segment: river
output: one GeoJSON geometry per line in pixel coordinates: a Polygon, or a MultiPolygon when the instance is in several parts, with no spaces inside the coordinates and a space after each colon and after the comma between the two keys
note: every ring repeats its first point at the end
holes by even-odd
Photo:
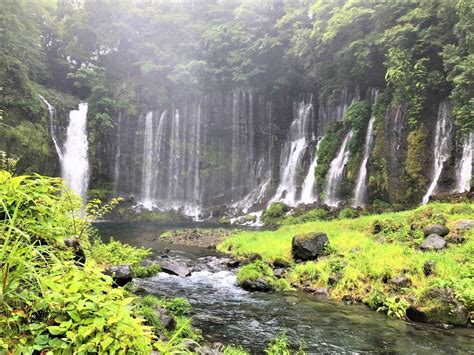
{"type": "Polygon", "coordinates": [[[471,353],[474,348],[474,332],[470,329],[462,329],[442,330],[428,325],[410,323],[389,319],[386,315],[375,312],[362,305],[348,305],[299,292],[273,293],[249,293],[235,286],[235,272],[219,265],[219,255],[210,249],[178,245],[164,242],[157,237],[160,232],[181,227],[203,228],[203,224],[191,225],[162,225],[155,223],[101,223],[97,225],[103,238],[107,239],[111,236],[118,240],[137,246],[143,246],[153,249],[155,257],[159,258],[168,249],[172,250],[166,254],[180,258],[194,269],[190,277],[182,278],[162,273],[150,278],[135,281],[137,285],[144,288],[147,292],[161,296],[174,297],[186,297],[193,306],[193,324],[202,330],[205,340],[227,344],[242,345],[245,349],[254,353],[261,353],[267,343],[282,331],[286,332],[293,347],[297,348],[300,342],[307,353],[364,353],[368,352],[383,353],[451,354],[458,353],[471,353]]]}

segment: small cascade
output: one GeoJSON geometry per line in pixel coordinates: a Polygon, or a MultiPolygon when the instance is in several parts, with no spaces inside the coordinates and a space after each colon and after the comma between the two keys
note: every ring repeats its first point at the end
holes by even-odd
{"type": "Polygon", "coordinates": [[[55,134],[54,118],[56,114],[56,110],[42,95],[38,95],[45,104],[46,105],[49,112],[50,120],[50,131],[54,146],[59,158],[61,166],[62,164],[62,152],[55,134]]]}
{"type": "Polygon", "coordinates": [[[145,207],[149,208],[153,207],[153,199],[152,195],[153,185],[153,178],[155,166],[154,165],[154,142],[153,119],[153,112],[149,111],[145,117],[144,142],[143,140],[144,148],[143,172],[141,189],[142,188],[141,198],[141,202],[145,207]]]}
{"type": "Polygon", "coordinates": [[[317,166],[319,148],[323,138],[320,138],[317,144],[316,148],[315,155],[309,169],[302,186],[302,192],[300,202],[303,203],[312,203],[317,201],[317,196],[315,192],[315,184],[316,180],[315,175],[315,170],[317,166]]]}
{"type": "Polygon", "coordinates": [[[427,192],[423,198],[422,203],[425,204],[429,201],[429,197],[436,191],[437,185],[443,169],[444,164],[450,156],[451,124],[451,108],[448,102],[444,101],[439,104],[438,118],[436,126],[434,148],[434,164],[432,181],[427,192]]]}
{"type": "MultiPolygon", "coordinates": [[[[366,134],[365,141],[364,155],[359,169],[354,196],[353,207],[363,206],[367,199],[367,163],[371,153],[373,145],[374,136],[373,132],[374,128],[375,117],[376,116],[372,115],[369,121],[366,134]]],[[[371,98],[371,102],[375,103],[378,93],[376,89],[371,98]]]]}
{"type": "Polygon", "coordinates": [[[343,141],[340,149],[337,155],[333,160],[330,165],[330,169],[328,173],[327,181],[327,185],[325,193],[325,203],[330,206],[337,206],[340,202],[338,195],[341,182],[342,183],[344,175],[344,170],[350,155],[348,144],[349,140],[352,138],[353,132],[352,130],[348,132],[343,141]]]}
{"type": "Polygon", "coordinates": [[[284,146],[281,157],[281,178],[280,183],[272,201],[281,201],[292,206],[296,203],[297,183],[297,172],[304,154],[308,145],[308,134],[310,134],[309,124],[311,123],[313,104],[311,96],[308,100],[303,100],[294,104],[294,119],[290,127],[289,141],[284,146]]]}
{"type": "Polygon", "coordinates": [[[89,176],[88,148],[87,131],[87,115],[88,107],[87,103],[79,103],[79,109],[70,111],[66,139],[64,146],[64,153],[62,161],[62,173],[63,177],[66,181],[67,186],[75,192],[85,200],[88,186],[89,176]]]}
{"type": "Polygon", "coordinates": [[[459,164],[456,187],[458,192],[470,191],[471,186],[472,175],[473,167],[472,169],[473,161],[474,139],[474,132],[472,132],[465,138],[463,146],[462,158],[459,164]]]}

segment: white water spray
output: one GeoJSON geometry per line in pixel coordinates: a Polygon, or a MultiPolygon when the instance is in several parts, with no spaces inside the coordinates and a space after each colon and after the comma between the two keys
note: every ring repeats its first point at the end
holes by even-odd
{"type": "Polygon", "coordinates": [[[474,144],[474,132],[471,132],[465,139],[463,146],[463,153],[462,158],[460,162],[457,177],[457,191],[460,192],[469,191],[471,187],[472,173],[473,156],[474,144]]]}
{"type": "Polygon", "coordinates": [[[281,180],[274,197],[271,201],[281,201],[293,206],[296,202],[297,182],[297,171],[299,164],[308,144],[307,140],[308,130],[312,109],[312,99],[306,102],[304,100],[298,103],[296,108],[295,117],[290,127],[290,142],[285,143],[282,153],[282,163],[281,180]]]}
{"type": "Polygon", "coordinates": [[[439,178],[440,178],[444,164],[450,156],[451,121],[451,106],[445,101],[440,103],[438,114],[438,118],[436,126],[434,148],[434,157],[433,178],[428,190],[423,198],[422,203],[425,204],[429,201],[430,196],[434,193],[437,187],[439,178]]]}
{"type": "Polygon", "coordinates": [[[85,200],[88,186],[89,176],[88,150],[87,129],[87,113],[88,107],[87,103],[81,103],[78,110],[74,110],[70,111],[69,116],[70,121],[67,130],[66,141],[64,145],[64,153],[62,161],[62,173],[63,177],[66,181],[67,186],[79,195],[85,200]]]}
{"type": "Polygon", "coordinates": [[[310,166],[302,186],[302,191],[301,198],[300,202],[305,203],[312,203],[316,201],[317,197],[315,191],[315,184],[316,180],[315,175],[315,170],[317,166],[319,148],[323,138],[320,138],[317,144],[314,158],[310,166]]]}
{"type": "Polygon", "coordinates": [[[340,203],[340,199],[338,197],[339,187],[343,179],[344,169],[350,156],[350,152],[348,148],[348,142],[352,137],[353,133],[351,129],[346,136],[343,141],[340,149],[337,155],[333,160],[330,165],[330,169],[328,173],[327,184],[325,195],[325,203],[330,206],[336,206],[340,203]]]}
{"type": "Polygon", "coordinates": [[[366,135],[365,140],[365,146],[363,159],[361,165],[359,169],[354,196],[354,201],[353,206],[355,207],[364,205],[367,199],[367,164],[372,148],[374,138],[373,129],[375,118],[375,116],[372,116],[369,121],[366,135]]]}

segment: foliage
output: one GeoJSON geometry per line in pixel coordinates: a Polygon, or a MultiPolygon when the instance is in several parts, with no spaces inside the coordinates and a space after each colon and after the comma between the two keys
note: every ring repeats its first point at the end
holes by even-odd
{"type": "Polygon", "coordinates": [[[104,243],[99,239],[94,240],[91,249],[91,255],[97,263],[104,265],[112,265],[135,264],[140,262],[150,255],[151,251],[142,247],[140,248],[136,248],[126,244],[124,244],[111,238],[108,243],[104,243]]]}
{"type": "Polygon", "coordinates": [[[323,137],[318,150],[318,159],[317,166],[315,170],[316,181],[317,187],[317,191],[323,192],[326,182],[326,176],[330,168],[330,165],[332,160],[336,154],[336,152],[338,145],[339,134],[340,135],[335,126],[331,126],[323,137]]]}
{"type": "Polygon", "coordinates": [[[72,349],[80,352],[100,349],[104,351],[117,351],[125,349],[132,352],[150,352],[153,337],[148,328],[143,325],[143,320],[132,313],[129,307],[132,300],[123,289],[113,288],[111,279],[101,273],[92,260],[82,268],[73,263],[71,251],[65,249],[62,242],[64,237],[74,237],[87,223],[77,217],[81,203],[62,184],[61,180],[39,176],[12,176],[4,171],[0,171],[0,238],[1,290],[0,312],[4,315],[0,320],[0,338],[4,340],[1,344],[4,351],[13,350],[28,353],[45,351],[60,352],[72,349]]]}
{"type": "Polygon", "coordinates": [[[275,278],[272,268],[267,264],[261,260],[257,260],[252,263],[244,266],[238,271],[237,276],[237,282],[240,286],[247,280],[254,281],[258,279],[262,279],[266,281],[274,287],[277,291],[283,291],[292,290],[291,285],[287,281],[283,279],[279,279],[275,278]]]}
{"type": "Polygon", "coordinates": [[[161,269],[160,265],[156,264],[152,264],[148,266],[142,266],[138,264],[136,264],[132,266],[132,271],[133,277],[138,278],[145,278],[153,276],[157,274],[157,273],[161,271],[161,269]]]}
{"type": "MultiPolygon", "coordinates": [[[[291,262],[291,241],[293,236],[298,234],[323,231],[327,234],[331,244],[338,251],[318,260],[293,265],[285,277],[291,284],[298,284],[302,286],[309,284],[313,287],[330,287],[331,296],[338,299],[348,295],[357,300],[363,300],[373,308],[380,308],[385,303],[385,311],[392,309],[391,315],[401,314],[405,304],[402,300],[410,300],[411,304],[422,310],[431,309],[430,300],[422,297],[431,287],[446,287],[454,290],[455,297],[468,309],[472,311],[472,292],[474,285],[468,275],[472,274],[473,231],[464,234],[465,242],[461,244],[449,244],[448,248],[440,252],[420,251],[418,245],[423,239],[423,227],[435,223],[441,223],[453,230],[456,222],[463,219],[472,218],[471,210],[465,206],[473,207],[472,203],[466,204],[431,203],[411,211],[385,213],[378,215],[363,216],[356,218],[325,221],[320,220],[292,225],[285,225],[274,231],[244,231],[225,240],[218,246],[218,250],[225,251],[229,250],[236,255],[249,255],[256,252],[267,262],[283,258],[291,262]],[[402,290],[395,289],[387,280],[398,275],[403,275],[411,280],[411,286],[402,290]],[[426,277],[423,273],[423,264],[430,259],[436,263],[436,275],[426,277]],[[331,285],[328,279],[336,274],[340,274],[337,283],[331,285]],[[386,301],[388,297],[401,299],[396,302],[386,301]]],[[[446,315],[441,312],[430,316],[430,321],[441,321],[446,315]]]]}
{"type": "Polygon", "coordinates": [[[316,208],[296,216],[292,215],[287,216],[282,220],[282,224],[285,225],[289,225],[302,223],[321,220],[326,220],[330,218],[328,211],[325,210],[320,208],[316,208]]]}
{"type": "Polygon", "coordinates": [[[377,311],[381,311],[386,312],[389,317],[394,318],[404,319],[406,316],[406,311],[409,306],[409,304],[406,300],[398,298],[387,297],[384,302],[382,306],[377,309],[377,311]]]}
{"type": "Polygon", "coordinates": [[[270,204],[270,205],[264,212],[262,215],[262,221],[263,221],[265,225],[269,226],[273,225],[277,225],[279,222],[286,214],[289,210],[288,206],[281,202],[274,202],[270,204]]]}
{"type": "Polygon", "coordinates": [[[426,146],[425,142],[426,140],[424,127],[421,127],[411,132],[410,132],[407,139],[408,145],[407,155],[405,168],[409,181],[407,193],[407,199],[410,200],[419,199],[426,187],[428,183],[428,180],[425,175],[425,169],[423,165],[420,161],[423,161],[424,154],[426,150],[426,146]]]}
{"type": "Polygon", "coordinates": [[[359,212],[355,209],[351,208],[345,208],[341,210],[339,214],[339,218],[344,219],[355,218],[359,216],[359,212]]]}

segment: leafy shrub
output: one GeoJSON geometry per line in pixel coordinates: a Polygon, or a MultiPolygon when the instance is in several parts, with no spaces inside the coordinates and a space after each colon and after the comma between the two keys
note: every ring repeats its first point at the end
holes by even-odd
{"type": "Polygon", "coordinates": [[[277,225],[279,222],[286,214],[289,210],[289,208],[286,204],[279,202],[275,202],[270,204],[270,205],[265,211],[262,215],[262,220],[265,224],[266,225],[277,225]]]}
{"type": "Polygon", "coordinates": [[[104,243],[99,239],[94,240],[91,249],[91,255],[96,262],[100,264],[107,265],[135,264],[140,262],[150,255],[151,251],[142,247],[140,248],[136,248],[126,244],[122,243],[111,238],[109,243],[104,243]]]}
{"type": "Polygon", "coordinates": [[[448,212],[451,214],[474,214],[474,209],[469,204],[465,203],[463,204],[457,204],[451,207],[450,211],[448,212]]]}
{"type": "Polygon", "coordinates": [[[285,333],[281,333],[281,334],[277,336],[274,340],[270,342],[266,350],[265,351],[266,354],[271,355],[289,355],[291,354],[290,349],[288,343],[288,339],[285,333]]]}
{"type": "Polygon", "coordinates": [[[339,216],[340,219],[350,219],[359,217],[359,211],[356,210],[351,208],[345,208],[340,211],[339,216]]]}
{"type": "Polygon", "coordinates": [[[384,302],[382,306],[377,309],[377,311],[381,311],[386,312],[389,317],[394,318],[404,319],[406,316],[406,311],[410,305],[406,300],[396,297],[387,297],[384,302]]]}
{"type": "Polygon", "coordinates": [[[136,265],[132,265],[132,269],[133,277],[138,278],[145,278],[153,276],[157,274],[157,273],[161,271],[161,269],[160,265],[156,264],[152,264],[148,266],[142,266],[138,264],[134,264],[136,265]]]}
{"type": "Polygon", "coordinates": [[[284,219],[283,224],[286,225],[292,225],[301,223],[305,223],[314,221],[327,220],[329,216],[329,212],[325,210],[320,208],[316,208],[302,214],[298,216],[288,216],[284,219]]]}
{"type": "Polygon", "coordinates": [[[380,307],[383,307],[385,298],[384,291],[378,288],[374,288],[363,300],[363,302],[367,305],[372,309],[380,309],[380,307]]]}
{"type": "Polygon", "coordinates": [[[240,285],[246,280],[250,280],[254,281],[260,278],[269,278],[273,277],[273,271],[269,265],[260,260],[257,260],[252,263],[244,266],[238,271],[237,276],[237,281],[240,285]]]}
{"type": "Polygon", "coordinates": [[[221,351],[223,355],[248,355],[249,353],[247,352],[240,346],[226,345],[228,346],[224,346],[220,351],[221,351]]]}

